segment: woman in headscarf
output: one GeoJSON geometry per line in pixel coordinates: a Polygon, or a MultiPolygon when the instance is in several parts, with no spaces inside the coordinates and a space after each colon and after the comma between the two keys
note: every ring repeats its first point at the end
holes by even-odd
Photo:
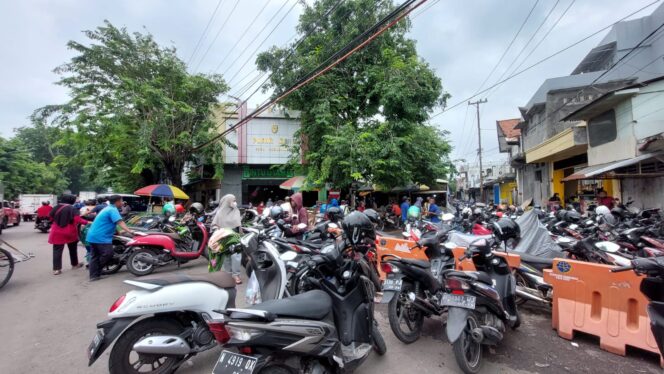
{"type": "Polygon", "coordinates": [[[62,273],[62,257],[65,245],[68,247],[71,265],[74,270],[83,266],[78,260],[77,244],[78,240],[78,224],[86,225],[88,222],[80,217],[80,212],[73,205],[76,201],[76,196],[72,195],[62,195],[59,204],[51,210],[50,217],[54,223],[50,232],[48,242],[53,245],[53,274],[58,275],[62,273]]]}
{"type": "MultiPolygon", "coordinates": [[[[232,194],[226,194],[220,201],[218,209],[213,220],[213,225],[222,228],[231,229],[241,234],[241,215],[237,204],[236,197],[232,194]]],[[[242,255],[239,252],[226,257],[223,266],[225,271],[230,272],[235,280],[236,284],[241,284],[242,282],[240,276],[242,255]]]]}

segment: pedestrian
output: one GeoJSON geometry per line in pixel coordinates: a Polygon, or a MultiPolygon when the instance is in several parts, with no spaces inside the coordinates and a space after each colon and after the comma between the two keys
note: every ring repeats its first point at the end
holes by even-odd
{"type": "Polygon", "coordinates": [[[414,205],[421,209],[422,208],[423,198],[421,197],[417,197],[416,201],[414,205]]]}
{"type": "Polygon", "coordinates": [[[91,252],[89,268],[90,281],[96,281],[100,279],[102,268],[113,258],[113,248],[112,241],[118,224],[122,230],[131,233],[133,233],[122,219],[119,209],[122,207],[122,198],[118,195],[113,195],[109,197],[110,205],[102,210],[96,217],[92,224],[87,235],[86,239],[91,248],[91,252]]]}
{"type": "Polygon", "coordinates": [[[126,218],[126,217],[131,211],[132,210],[130,205],[125,201],[122,202],[122,207],[120,211],[121,212],[121,216],[126,218]]]}
{"type": "Polygon", "coordinates": [[[82,224],[87,224],[87,221],[81,218],[78,210],[74,208],[72,204],[76,202],[76,196],[67,194],[61,196],[60,203],[51,211],[49,216],[54,223],[50,232],[48,242],[53,245],[53,275],[60,275],[62,272],[62,257],[65,245],[68,247],[71,265],[74,270],[83,266],[78,260],[77,244],[78,240],[78,230],[77,225],[82,224]]]}
{"type": "Polygon", "coordinates": [[[402,221],[402,222],[406,222],[408,218],[407,214],[408,210],[410,207],[410,200],[407,196],[403,196],[403,201],[401,205],[402,221]]]}
{"type": "Polygon", "coordinates": [[[344,216],[348,215],[349,213],[349,208],[347,200],[342,200],[340,207],[344,216]]]}
{"type": "Polygon", "coordinates": [[[360,212],[364,212],[366,209],[366,204],[364,200],[362,200],[362,202],[361,200],[357,209],[360,212]]]}
{"type": "Polygon", "coordinates": [[[290,202],[292,209],[292,216],[291,223],[294,227],[300,224],[305,224],[308,228],[309,224],[308,213],[306,209],[303,204],[303,199],[302,194],[298,192],[291,197],[290,202]]]}
{"type": "Polygon", "coordinates": [[[105,203],[105,199],[100,197],[96,199],[97,204],[96,205],[92,212],[92,213],[97,214],[107,207],[107,206],[105,203]]]}
{"type": "Polygon", "coordinates": [[[163,205],[162,212],[163,214],[168,216],[175,215],[176,213],[175,204],[174,206],[173,200],[169,197],[165,197],[164,200],[165,204],[163,205]]]}
{"type": "MultiPolygon", "coordinates": [[[[232,194],[226,194],[220,201],[218,210],[213,219],[213,225],[219,228],[229,229],[241,233],[241,217],[240,210],[238,209],[236,197],[232,194]]],[[[226,256],[223,265],[224,270],[232,275],[237,285],[242,283],[240,276],[242,256],[241,253],[235,253],[229,256],[226,256]]]]}
{"type": "Polygon", "coordinates": [[[80,216],[87,220],[93,220],[95,215],[94,210],[96,206],[95,204],[95,200],[86,200],[86,205],[80,209],[80,216]]]}
{"type": "Polygon", "coordinates": [[[395,199],[392,203],[391,208],[391,213],[396,217],[400,217],[401,215],[401,209],[396,200],[395,199]]]}
{"type": "Polygon", "coordinates": [[[265,208],[265,205],[263,201],[261,201],[257,207],[257,211],[258,215],[262,215],[263,212],[265,208]]]}
{"type": "Polygon", "coordinates": [[[74,207],[75,208],[80,210],[84,205],[84,203],[79,199],[77,199],[75,204],[73,205],[74,207]]]}
{"type": "Polygon", "coordinates": [[[268,210],[272,208],[274,204],[271,198],[268,198],[266,205],[266,207],[268,210]]]}
{"type": "Polygon", "coordinates": [[[598,193],[598,199],[597,197],[598,205],[603,205],[610,209],[614,208],[614,203],[615,199],[612,197],[607,195],[607,193],[604,189],[600,189],[598,193]]]}
{"type": "Polygon", "coordinates": [[[285,199],[285,201],[281,206],[285,214],[286,213],[287,213],[287,217],[290,217],[293,213],[292,207],[291,204],[291,197],[289,196],[288,195],[285,199]]]}
{"type": "Polygon", "coordinates": [[[441,222],[440,218],[439,216],[441,212],[439,207],[437,205],[434,197],[430,197],[428,203],[429,201],[429,206],[428,208],[427,215],[433,223],[437,223],[441,222]]]}

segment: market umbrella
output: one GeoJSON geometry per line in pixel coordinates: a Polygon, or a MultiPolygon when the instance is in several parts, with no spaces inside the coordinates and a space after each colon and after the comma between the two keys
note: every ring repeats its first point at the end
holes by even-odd
{"type": "Polygon", "coordinates": [[[281,189],[297,191],[297,190],[301,189],[304,184],[305,180],[305,176],[296,176],[289,179],[284,182],[279,186],[281,189]]]}
{"type": "Polygon", "coordinates": [[[147,186],[135,191],[134,194],[141,196],[158,197],[170,197],[176,199],[189,199],[189,196],[177,187],[165,184],[156,184],[147,186]]]}

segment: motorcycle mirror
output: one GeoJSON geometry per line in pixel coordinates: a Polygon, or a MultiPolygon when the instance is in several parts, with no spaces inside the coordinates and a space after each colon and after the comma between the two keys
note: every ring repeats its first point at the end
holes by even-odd
{"type": "Polygon", "coordinates": [[[280,259],[284,261],[292,261],[297,257],[297,253],[293,251],[288,251],[286,252],[285,252],[280,255],[280,259]]]}
{"type": "Polygon", "coordinates": [[[168,219],[168,221],[172,223],[173,221],[174,223],[176,219],[175,216],[170,216],[168,219]]]}

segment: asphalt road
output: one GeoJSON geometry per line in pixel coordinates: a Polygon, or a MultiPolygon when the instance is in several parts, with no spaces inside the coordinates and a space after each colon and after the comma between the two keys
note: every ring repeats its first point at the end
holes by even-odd
{"type": "MultiPolygon", "coordinates": [[[[95,332],[96,323],[105,319],[108,308],[121,295],[131,288],[121,282],[135,277],[123,269],[120,273],[97,282],[90,283],[85,269],[72,270],[69,266],[68,253],[64,254],[64,270],[62,275],[53,276],[51,271],[52,251],[47,242],[47,235],[33,230],[32,224],[27,222],[18,227],[6,229],[0,237],[21,250],[35,254],[34,259],[16,264],[13,278],[0,292],[0,373],[107,373],[108,351],[91,367],[87,367],[86,349],[95,332]]],[[[502,345],[485,354],[484,373],[608,373],[662,373],[655,356],[632,352],[625,358],[599,350],[598,342],[586,337],[574,340],[578,347],[558,337],[551,327],[547,308],[528,307],[523,310],[523,324],[519,330],[508,332],[502,345]]],[[[427,320],[424,337],[412,345],[405,345],[396,339],[389,328],[385,307],[377,306],[378,318],[389,352],[381,358],[373,354],[357,372],[368,374],[403,373],[458,373],[451,346],[447,343],[444,333],[443,322],[439,319],[427,320]]],[[[216,348],[191,359],[178,373],[210,373],[221,349],[216,348]]],[[[183,266],[180,271],[195,274],[206,273],[205,261],[197,260],[183,266]]],[[[244,288],[238,292],[238,304],[243,304],[244,288]]],[[[174,267],[161,268],[160,272],[177,271],[174,267]]],[[[83,259],[84,248],[80,246],[79,255],[83,259]]]]}

